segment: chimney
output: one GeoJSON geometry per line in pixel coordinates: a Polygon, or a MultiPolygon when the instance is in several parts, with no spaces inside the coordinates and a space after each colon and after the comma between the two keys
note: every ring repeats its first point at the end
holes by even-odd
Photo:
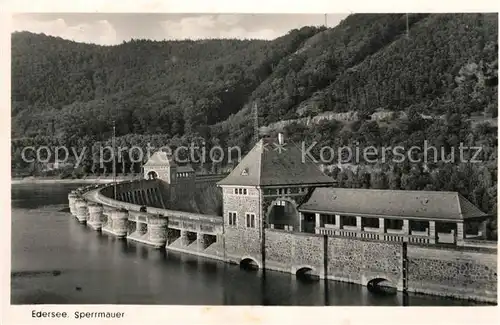
{"type": "Polygon", "coordinates": [[[284,137],[283,133],[279,132],[281,133],[278,133],[278,141],[279,145],[283,145],[284,143],[284,137]]]}

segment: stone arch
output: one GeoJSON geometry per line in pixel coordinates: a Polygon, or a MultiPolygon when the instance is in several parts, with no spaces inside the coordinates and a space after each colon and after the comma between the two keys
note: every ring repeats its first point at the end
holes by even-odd
{"type": "Polygon", "coordinates": [[[298,277],[304,277],[307,275],[316,275],[316,268],[312,266],[308,265],[302,265],[298,267],[294,267],[292,271],[298,277]]]}
{"type": "Polygon", "coordinates": [[[159,178],[159,174],[155,170],[151,170],[147,172],[147,178],[148,180],[157,179],[159,178]]]}
{"type": "Polygon", "coordinates": [[[266,217],[269,216],[269,215],[272,210],[272,209],[278,201],[285,201],[291,204],[298,212],[298,206],[297,202],[293,199],[288,197],[279,197],[270,202],[266,210],[266,217]]]}
{"type": "Polygon", "coordinates": [[[272,221],[278,219],[274,214],[275,210],[274,210],[278,202],[285,202],[285,208],[284,206],[285,214],[284,219],[293,221],[293,223],[298,225],[300,217],[299,216],[298,206],[297,202],[293,199],[288,197],[279,197],[270,202],[270,203],[267,207],[265,215],[265,219],[267,224],[272,224],[277,222],[272,221]],[[287,208],[288,209],[294,212],[286,212],[287,208]]]}
{"type": "Polygon", "coordinates": [[[369,280],[366,284],[368,290],[371,292],[379,294],[396,294],[397,292],[397,283],[393,282],[389,276],[379,275],[381,276],[374,277],[369,280]]]}
{"type": "Polygon", "coordinates": [[[366,285],[369,286],[377,285],[379,283],[385,281],[390,281],[384,277],[375,277],[377,278],[373,278],[368,281],[366,285]]]}
{"type": "Polygon", "coordinates": [[[250,256],[243,256],[240,260],[239,266],[252,269],[261,269],[262,267],[258,260],[250,256]]]}

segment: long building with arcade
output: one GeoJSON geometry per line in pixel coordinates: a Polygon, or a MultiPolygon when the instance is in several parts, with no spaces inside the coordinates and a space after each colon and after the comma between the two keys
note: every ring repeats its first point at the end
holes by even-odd
{"type": "Polygon", "coordinates": [[[197,175],[191,166],[180,166],[163,152],[156,152],[144,166],[144,179],[82,188],[69,193],[70,212],[81,222],[99,231],[156,247],[249,266],[263,270],[274,270],[298,275],[307,274],[324,279],[367,285],[383,281],[400,290],[497,303],[497,243],[485,240],[487,222],[490,217],[457,192],[375,190],[337,188],[333,179],[326,175],[293,143],[284,143],[282,137],[261,139],[228,175],[197,175]]]}

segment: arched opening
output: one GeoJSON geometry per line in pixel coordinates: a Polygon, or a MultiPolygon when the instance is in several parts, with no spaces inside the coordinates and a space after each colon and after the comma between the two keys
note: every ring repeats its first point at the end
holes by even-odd
{"type": "Polygon", "coordinates": [[[186,237],[187,245],[189,245],[196,241],[197,239],[197,234],[196,232],[186,231],[186,237]]]}
{"type": "Polygon", "coordinates": [[[148,226],[147,223],[138,222],[136,226],[137,233],[142,236],[146,234],[148,230],[148,226]]]}
{"type": "Polygon", "coordinates": [[[267,223],[271,228],[278,229],[288,230],[293,231],[298,231],[299,225],[299,214],[297,209],[297,205],[292,201],[288,199],[278,199],[273,202],[269,208],[267,218],[267,223]]]}
{"type": "Polygon", "coordinates": [[[296,274],[297,279],[298,279],[302,281],[309,282],[317,281],[319,280],[319,276],[316,274],[315,273],[313,269],[309,267],[304,267],[297,269],[296,274]]]}
{"type": "Polygon", "coordinates": [[[395,285],[394,285],[388,280],[384,278],[374,278],[367,283],[367,289],[371,292],[376,294],[387,295],[394,295],[397,293],[397,289],[395,285]]]}
{"type": "Polygon", "coordinates": [[[251,270],[254,271],[259,269],[259,266],[257,262],[251,258],[245,258],[240,261],[240,268],[247,270],[251,270]]]}
{"type": "Polygon", "coordinates": [[[148,180],[158,179],[156,178],[158,178],[158,174],[154,171],[149,171],[147,174],[148,180]]]}
{"type": "Polygon", "coordinates": [[[137,223],[132,221],[130,221],[127,223],[127,227],[128,229],[127,234],[130,235],[134,233],[137,229],[137,223]]]}
{"type": "Polygon", "coordinates": [[[181,231],[177,229],[168,228],[167,231],[167,243],[165,244],[169,245],[176,241],[181,235],[181,231]]]}

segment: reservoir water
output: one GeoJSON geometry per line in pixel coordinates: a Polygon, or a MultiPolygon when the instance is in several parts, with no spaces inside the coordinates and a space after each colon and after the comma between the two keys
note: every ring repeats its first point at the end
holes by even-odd
{"type": "MultiPolygon", "coordinates": [[[[300,305],[403,306],[403,298],[401,292],[394,296],[381,296],[371,293],[363,286],[323,280],[312,282],[301,280],[290,274],[268,271],[264,278],[261,272],[243,270],[238,266],[193,256],[156,249],[96,232],[79,223],[69,213],[67,207],[67,193],[82,184],[17,184],[12,186],[12,209],[11,304],[163,304],[186,305],[300,305]]],[[[473,305],[473,302],[421,295],[409,295],[409,305],[443,306],[448,305],[473,305]]]]}

